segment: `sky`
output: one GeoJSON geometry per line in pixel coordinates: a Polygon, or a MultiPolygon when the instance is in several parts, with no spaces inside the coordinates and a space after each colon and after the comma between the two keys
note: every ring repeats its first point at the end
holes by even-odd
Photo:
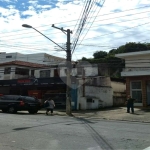
{"type": "MultiPolygon", "coordinates": [[[[65,47],[67,36],[60,30],[52,27],[52,24],[59,28],[62,28],[66,30],[69,29],[73,32],[71,35],[71,42],[73,46],[76,35],[86,2],[91,0],[0,0],[0,52],[6,52],[8,53],[17,52],[25,54],[40,53],[45,53],[56,56],[66,58],[66,52],[62,49],[46,38],[31,28],[26,28],[22,27],[22,24],[26,24],[30,25],[48,37],[62,47],[65,47]]],[[[99,51],[104,51],[108,52],[112,49],[114,49],[129,42],[149,42],[150,38],[150,33],[149,35],[150,27],[150,19],[149,21],[150,13],[150,0],[93,0],[93,5],[88,15],[82,31],[78,40],[78,42],[72,56],[72,60],[78,60],[83,57],[92,58],[94,52],[99,51]]]]}

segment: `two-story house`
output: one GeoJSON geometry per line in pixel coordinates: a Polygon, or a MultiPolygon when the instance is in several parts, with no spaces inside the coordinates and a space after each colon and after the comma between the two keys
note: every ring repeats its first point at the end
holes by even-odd
{"type": "Polygon", "coordinates": [[[132,97],[136,99],[135,106],[145,106],[143,107],[150,105],[150,50],[146,51],[134,52],[127,53],[117,54],[115,56],[117,57],[125,60],[125,67],[121,73],[121,77],[122,76],[126,78],[126,91],[127,95],[131,95],[132,97]]]}

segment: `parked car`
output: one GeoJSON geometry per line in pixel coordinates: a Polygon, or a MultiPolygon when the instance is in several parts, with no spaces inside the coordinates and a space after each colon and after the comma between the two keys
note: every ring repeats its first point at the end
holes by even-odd
{"type": "Polygon", "coordinates": [[[38,111],[41,107],[41,103],[36,98],[28,96],[12,95],[3,95],[1,96],[0,97],[0,109],[3,111],[1,112],[17,113],[17,111],[27,110],[29,113],[33,114],[38,112],[38,111]]]}

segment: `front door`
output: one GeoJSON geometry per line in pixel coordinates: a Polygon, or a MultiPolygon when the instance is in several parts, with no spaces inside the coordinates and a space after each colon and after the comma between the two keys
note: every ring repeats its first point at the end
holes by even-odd
{"type": "Polygon", "coordinates": [[[147,105],[150,105],[150,82],[147,82],[147,105]]]}

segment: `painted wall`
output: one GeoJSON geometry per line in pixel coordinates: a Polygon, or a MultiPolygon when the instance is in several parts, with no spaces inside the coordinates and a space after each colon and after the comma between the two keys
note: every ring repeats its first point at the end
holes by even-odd
{"type": "Polygon", "coordinates": [[[121,76],[127,77],[128,76],[135,76],[150,75],[150,62],[149,57],[150,59],[150,55],[149,51],[142,51],[144,52],[140,51],[142,52],[137,52],[133,53],[135,52],[130,53],[130,56],[128,53],[120,54],[117,55],[121,55],[123,56],[119,56],[117,57],[121,58],[125,60],[125,69],[123,69],[122,73],[121,71],[121,76]]]}
{"type": "Polygon", "coordinates": [[[97,76],[98,74],[98,67],[96,66],[93,67],[89,66],[85,67],[87,66],[84,67],[85,72],[85,76],[97,76]]]}
{"type": "Polygon", "coordinates": [[[13,65],[8,65],[4,67],[0,67],[0,80],[6,80],[13,79],[24,78],[28,78],[31,74],[30,75],[32,68],[28,67],[17,66],[13,65]],[[19,68],[29,69],[29,76],[27,75],[23,75],[15,74],[15,71],[16,67],[19,68]],[[9,74],[4,74],[4,71],[5,67],[11,67],[11,73],[9,74]]]}
{"type": "Polygon", "coordinates": [[[126,88],[126,84],[121,82],[111,81],[111,87],[113,88],[113,92],[125,92],[126,88]]]}
{"type": "Polygon", "coordinates": [[[97,109],[101,107],[109,107],[113,106],[113,89],[110,87],[101,87],[89,86],[85,86],[85,96],[84,98],[82,93],[83,88],[82,87],[78,88],[78,107],[76,108],[81,109],[97,109]],[[93,102],[90,104],[88,101],[87,103],[87,98],[92,98],[93,102]],[[102,105],[102,106],[99,105],[103,104],[102,105]]]}
{"type": "Polygon", "coordinates": [[[113,96],[113,91],[111,87],[98,87],[90,86],[86,86],[85,91],[86,98],[88,95],[89,97],[93,97],[102,101],[103,101],[103,106],[106,107],[113,106],[113,99],[112,94],[113,96]]]}

